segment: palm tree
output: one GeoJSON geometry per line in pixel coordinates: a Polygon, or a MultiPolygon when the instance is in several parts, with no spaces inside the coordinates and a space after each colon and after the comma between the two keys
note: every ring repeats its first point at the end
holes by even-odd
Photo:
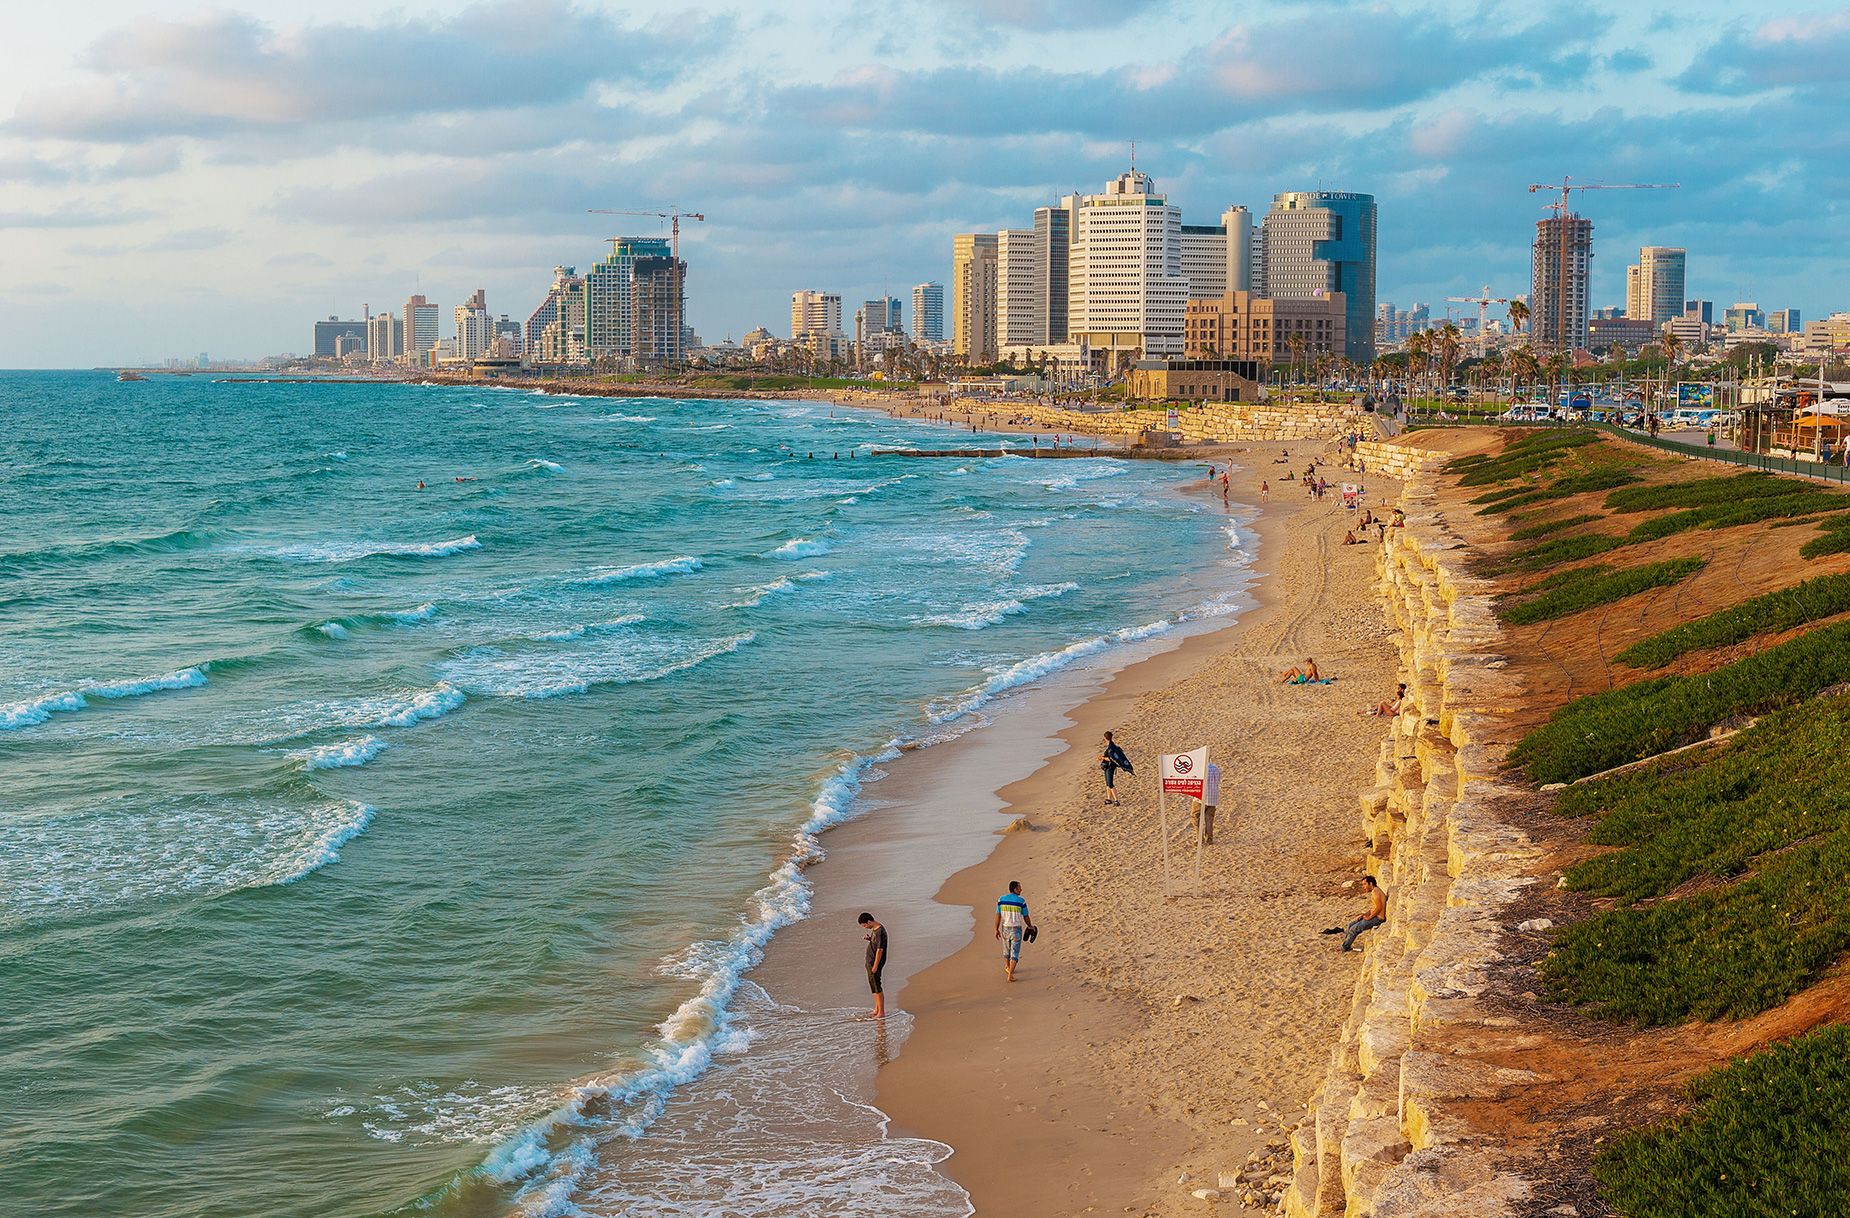
{"type": "Polygon", "coordinates": [[[1462,349],[1462,338],[1458,327],[1448,319],[1438,332],[1437,343],[1438,362],[1441,380],[1449,385],[1462,349]]]}
{"type": "Polygon", "coordinates": [[[1529,305],[1524,301],[1519,299],[1512,299],[1508,305],[1508,315],[1513,332],[1520,333],[1530,315],[1529,305]]]}
{"type": "Polygon", "coordinates": [[[1304,358],[1305,350],[1305,344],[1301,335],[1293,334],[1288,340],[1288,346],[1290,351],[1292,376],[1294,383],[1299,379],[1299,367],[1304,358]]]}
{"type": "Polygon", "coordinates": [[[1417,398],[1417,384],[1426,372],[1432,348],[1432,336],[1430,332],[1422,330],[1411,334],[1407,341],[1408,365],[1410,385],[1410,397],[1417,398]]]}

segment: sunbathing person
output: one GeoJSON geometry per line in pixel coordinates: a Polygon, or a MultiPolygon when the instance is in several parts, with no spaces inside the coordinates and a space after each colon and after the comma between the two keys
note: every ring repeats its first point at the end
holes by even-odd
{"type": "Polygon", "coordinates": [[[1373,708],[1365,710],[1361,713],[1368,716],[1383,717],[1397,716],[1400,712],[1407,692],[1407,685],[1399,682],[1395,697],[1390,701],[1379,704],[1373,708]]]}
{"type": "Polygon", "coordinates": [[[1322,678],[1313,659],[1307,658],[1303,668],[1294,667],[1287,671],[1281,679],[1281,683],[1292,684],[1327,683],[1326,679],[1322,678]]]}
{"type": "Polygon", "coordinates": [[[1346,533],[1341,545],[1351,545],[1360,544],[1359,540],[1356,535],[1354,529],[1350,529],[1346,533]]]}

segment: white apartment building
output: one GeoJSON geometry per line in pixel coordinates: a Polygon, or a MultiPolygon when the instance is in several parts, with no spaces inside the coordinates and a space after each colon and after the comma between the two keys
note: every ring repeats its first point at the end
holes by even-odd
{"type": "Polygon", "coordinates": [[[467,302],[454,308],[455,340],[455,354],[458,359],[471,360],[488,356],[496,335],[495,320],[486,307],[484,289],[477,289],[467,302]]]}
{"type": "Polygon", "coordinates": [[[968,233],[955,235],[953,243],[953,254],[951,340],[953,354],[973,365],[988,365],[997,359],[996,323],[998,243],[995,233],[968,233]]]}
{"type": "Polygon", "coordinates": [[[1149,176],[1131,170],[1108,183],[1104,193],[1078,199],[1069,264],[1069,327],[1073,341],[1086,343],[1093,351],[1111,351],[1114,366],[1124,364],[1137,354],[1150,357],[1180,355],[1183,350],[1184,316],[1190,286],[1182,271],[1181,211],[1156,192],[1149,176]]]}
{"type": "Polygon", "coordinates": [[[791,300],[791,332],[793,339],[808,335],[835,336],[842,335],[842,300],[840,294],[806,290],[793,293],[791,300]]]}
{"type": "Polygon", "coordinates": [[[1048,329],[1046,279],[1042,267],[1042,249],[1035,230],[1001,230],[997,235],[996,310],[997,343],[1002,347],[1028,346],[1047,343],[1048,329]]]}

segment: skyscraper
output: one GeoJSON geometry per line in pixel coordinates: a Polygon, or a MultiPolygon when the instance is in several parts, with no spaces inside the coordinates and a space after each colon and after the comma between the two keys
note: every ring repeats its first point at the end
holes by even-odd
{"type": "Polygon", "coordinates": [[[1132,169],[1108,183],[1104,193],[1080,197],[1075,213],[1069,267],[1069,337],[1096,352],[1110,352],[1113,365],[1123,364],[1136,357],[1181,355],[1183,349],[1184,313],[1190,287],[1182,272],[1180,211],[1155,191],[1153,179],[1132,169]]]}
{"type": "Polygon", "coordinates": [[[486,306],[484,290],[478,288],[464,304],[456,307],[454,313],[456,357],[462,360],[470,360],[487,357],[495,336],[494,319],[486,306]]]}
{"type": "Polygon", "coordinates": [[[1532,280],[1530,325],[1535,342],[1544,348],[1569,350],[1586,346],[1590,311],[1590,273],[1592,221],[1571,214],[1538,220],[1532,254],[1532,280]]]}
{"type": "Polygon", "coordinates": [[[367,349],[369,359],[378,362],[396,360],[404,354],[404,333],[402,319],[388,312],[380,312],[367,319],[367,349]]]}
{"type": "Polygon", "coordinates": [[[1264,295],[1280,299],[1304,299],[1342,292],[1346,303],[1345,356],[1363,366],[1374,359],[1373,319],[1376,295],[1376,201],[1371,194],[1319,190],[1277,193],[1264,220],[1264,295]]]}
{"type": "Polygon", "coordinates": [[[636,363],[654,365],[680,363],[684,357],[684,294],[685,262],[676,260],[671,254],[644,254],[636,257],[631,265],[632,331],[629,355],[636,363]]]}
{"type": "Polygon", "coordinates": [[[1686,287],[1686,250],[1682,248],[1647,246],[1641,248],[1638,275],[1640,313],[1628,311],[1629,316],[1646,318],[1656,326],[1681,315],[1686,287]]]}
{"type": "Polygon", "coordinates": [[[525,324],[524,333],[525,348],[530,354],[540,352],[547,327],[563,319],[567,326],[584,326],[584,294],[583,279],[577,276],[573,267],[555,265],[553,280],[544,299],[533,311],[525,324]]]}
{"type": "Polygon", "coordinates": [[[406,363],[422,366],[426,353],[436,346],[439,340],[440,317],[438,307],[420,294],[409,297],[403,309],[402,338],[406,363]]]}
{"type": "Polygon", "coordinates": [[[944,286],[934,281],[913,286],[912,293],[914,337],[919,342],[942,342],[944,338],[944,286]]]}
{"type": "Polygon", "coordinates": [[[1037,208],[1034,214],[1034,228],[1038,275],[1040,280],[1039,295],[1044,299],[1045,333],[1037,341],[1053,344],[1066,343],[1069,331],[1069,291],[1072,218],[1077,205],[1077,196],[1068,195],[1055,206],[1037,208]]]}
{"type": "Polygon", "coordinates": [[[367,323],[363,320],[342,320],[332,314],[324,321],[314,322],[314,351],[317,356],[334,357],[341,353],[340,344],[343,338],[356,339],[363,346],[366,340],[367,323]]]}
{"type": "Polygon", "coordinates": [[[810,335],[833,336],[842,334],[842,303],[840,294],[806,290],[793,293],[791,303],[791,335],[794,340],[810,335]]]}
{"type": "Polygon", "coordinates": [[[672,254],[669,240],[664,238],[621,237],[612,239],[612,252],[592,267],[586,277],[586,349],[591,358],[632,356],[633,352],[633,271],[636,260],[643,257],[670,259],[672,254]]]}
{"type": "Polygon", "coordinates": [[[957,234],[954,239],[952,295],[952,348],[954,353],[972,365],[990,365],[997,357],[997,332],[996,328],[998,243],[995,233],[957,234]]]}
{"type": "Polygon", "coordinates": [[[1040,247],[1034,230],[1010,229],[997,233],[996,288],[996,340],[998,348],[1027,347],[1046,344],[1049,325],[1040,247]]]}

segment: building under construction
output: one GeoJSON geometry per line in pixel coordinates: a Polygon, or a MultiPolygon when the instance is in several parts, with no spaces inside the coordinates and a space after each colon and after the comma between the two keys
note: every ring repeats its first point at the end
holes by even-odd
{"type": "Polygon", "coordinates": [[[1587,346],[1590,309],[1590,265],[1592,254],[1592,221],[1570,213],[1538,220],[1533,248],[1530,325],[1536,344],[1545,349],[1570,351],[1587,346]]]}

